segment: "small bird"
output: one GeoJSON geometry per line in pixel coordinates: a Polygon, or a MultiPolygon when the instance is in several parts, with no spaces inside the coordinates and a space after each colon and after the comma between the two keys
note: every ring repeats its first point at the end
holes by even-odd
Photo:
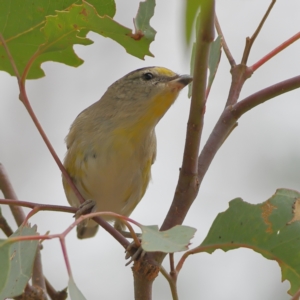
{"type": "MultiPolygon", "coordinates": [[[[188,75],[179,75],[164,67],[147,67],[131,72],[115,82],[110,86],[100,100],[91,105],[79,114],[71,126],[69,133],[66,138],[67,152],[64,161],[64,165],[71,178],[85,200],[92,200],[95,206],[93,211],[111,211],[125,216],[129,216],[142,198],[147,188],[151,175],[151,165],[155,162],[156,152],[156,142],[155,127],[173,103],[182,89],[192,81],[192,77],[188,75]]],[[[77,225],[77,238],[87,238],[92,237],[97,233],[98,225],[92,219],[77,225]]],[[[63,185],[68,202],[74,207],[80,207],[80,202],[67,182],[63,177],[63,185]]],[[[120,231],[124,228],[121,221],[115,220],[114,227],[120,231]]],[[[113,221],[113,218],[102,217],[108,221],[113,221]]]]}

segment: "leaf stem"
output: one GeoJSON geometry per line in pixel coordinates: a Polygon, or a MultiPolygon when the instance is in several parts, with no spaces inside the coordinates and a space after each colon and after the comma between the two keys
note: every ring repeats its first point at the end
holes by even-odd
{"type": "Polygon", "coordinates": [[[297,33],[289,39],[284,42],[266,55],[250,67],[249,67],[252,71],[253,72],[255,71],[265,63],[280,52],[282,51],[293,43],[300,38],[300,32],[297,33]]]}
{"type": "Polygon", "coordinates": [[[59,238],[63,254],[63,255],[65,262],[69,277],[72,277],[71,265],[70,264],[67,252],[65,241],[65,237],[60,236],[59,238]]]}
{"type": "Polygon", "coordinates": [[[291,299],[292,300],[299,300],[300,296],[300,288],[293,296],[291,299]]]}

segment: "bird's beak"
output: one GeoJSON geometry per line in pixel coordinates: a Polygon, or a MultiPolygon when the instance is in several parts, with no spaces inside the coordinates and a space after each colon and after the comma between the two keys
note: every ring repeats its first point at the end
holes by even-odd
{"type": "Polygon", "coordinates": [[[168,83],[171,88],[178,91],[179,92],[181,90],[190,83],[192,82],[193,78],[189,75],[177,75],[179,76],[172,80],[168,83]]]}
{"type": "Polygon", "coordinates": [[[193,78],[189,75],[180,75],[177,79],[173,80],[173,81],[178,83],[182,85],[184,87],[188,85],[188,84],[192,82],[193,78]]]}

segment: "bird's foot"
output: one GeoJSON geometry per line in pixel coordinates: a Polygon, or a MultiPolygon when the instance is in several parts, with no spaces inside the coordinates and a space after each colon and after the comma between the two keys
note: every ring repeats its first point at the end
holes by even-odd
{"type": "Polygon", "coordinates": [[[131,262],[136,261],[144,257],[146,253],[147,252],[143,250],[142,246],[137,246],[135,242],[133,240],[133,242],[129,244],[129,245],[125,251],[126,252],[125,259],[131,259],[124,265],[127,266],[131,263],[131,262]]]}
{"type": "Polygon", "coordinates": [[[97,211],[96,210],[96,204],[94,200],[90,199],[87,200],[79,206],[77,211],[74,216],[76,219],[82,215],[83,215],[97,211]]]}

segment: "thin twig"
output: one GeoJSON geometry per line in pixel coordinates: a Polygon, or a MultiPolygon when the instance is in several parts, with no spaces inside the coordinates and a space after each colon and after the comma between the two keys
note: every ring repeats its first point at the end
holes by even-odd
{"type": "Polygon", "coordinates": [[[39,244],[37,248],[37,249],[33,266],[32,277],[32,284],[34,287],[38,287],[42,290],[44,295],[45,295],[45,299],[47,298],[46,295],[46,286],[44,277],[43,272],[42,261],[40,247],[41,245],[39,244]]]}
{"type": "MultiPolygon", "coordinates": [[[[12,204],[27,207],[36,210],[32,213],[30,212],[25,220],[27,219],[37,212],[43,210],[48,211],[52,211],[72,213],[76,213],[77,209],[77,208],[66,206],[65,206],[42,204],[17,200],[7,199],[0,199],[0,204],[12,204]]],[[[140,224],[139,223],[131,219],[117,214],[112,212],[97,212],[99,213],[95,213],[84,215],[77,219],[77,223],[80,218],[81,221],[85,219],[86,218],[93,218],[93,220],[98,221],[98,216],[103,215],[107,215],[115,217],[124,220],[124,218],[128,219],[128,220],[138,226],[140,224]]],[[[129,245],[129,243],[127,239],[118,231],[113,228],[116,233],[116,238],[122,246],[126,249],[129,245]]],[[[105,222],[108,226],[112,226],[109,223],[105,222]]],[[[103,220],[102,217],[101,220],[103,220]]]]}
{"type": "Polygon", "coordinates": [[[66,245],[65,242],[65,238],[63,237],[59,237],[60,242],[64,258],[69,277],[72,277],[72,274],[71,267],[67,253],[66,245]]]}
{"type": "MultiPolygon", "coordinates": [[[[20,227],[22,223],[26,220],[24,211],[19,205],[20,201],[17,200],[17,196],[9,179],[4,166],[0,163],[0,188],[5,198],[11,198],[16,200],[5,199],[7,200],[12,213],[17,224],[20,227]],[[12,203],[17,203],[17,205],[12,205],[12,203]]],[[[33,286],[27,285],[26,291],[29,291],[30,293],[35,292],[41,295],[39,299],[46,298],[46,291],[43,272],[41,260],[40,250],[38,248],[37,250],[33,266],[33,270],[32,281],[33,286]]],[[[3,216],[1,214],[1,227],[7,236],[9,236],[13,233],[3,216]],[[6,227],[2,227],[6,224],[6,227]],[[9,228],[11,232],[8,231],[9,228]]]]}
{"type": "MultiPolygon", "coordinates": [[[[38,211],[55,211],[59,212],[76,213],[77,209],[77,208],[72,207],[68,206],[52,205],[48,204],[42,204],[31,202],[23,201],[19,200],[7,199],[0,199],[0,204],[5,204],[9,205],[12,204],[15,206],[19,206],[31,208],[33,209],[37,207],[38,211]]],[[[26,217],[25,215],[24,219],[24,221],[26,217]]]]}
{"type": "Polygon", "coordinates": [[[289,39],[284,42],[266,55],[257,62],[250,67],[249,67],[252,71],[253,72],[255,71],[265,63],[280,52],[282,51],[293,43],[300,38],[300,32],[299,32],[293,36],[289,39]]]}
{"type": "Polygon", "coordinates": [[[176,281],[171,277],[162,265],[160,267],[160,271],[161,273],[165,278],[168,281],[172,295],[172,299],[175,300],[179,300],[178,296],[177,287],[176,281]]]}
{"type": "Polygon", "coordinates": [[[254,42],[262,28],[268,16],[272,9],[275,4],[276,0],[272,0],[272,1],[267,10],[260,23],[251,38],[248,37],[246,40],[246,43],[243,55],[241,62],[241,64],[246,65],[247,63],[250,52],[251,49],[254,42]]]}
{"type": "Polygon", "coordinates": [[[215,26],[218,34],[221,38],[221,41],[222,47],[232,68],[236,66],[236,63],[231,53],[227,44],[223,33],[219,22],[217,16],[216,12],[215,15],[215,26]]]}
{"type": "Polygon", "coordinates": [[[171,277],[173,273],[174,274],[175,269],[174,262],[174,253],[169,253],[170,270],[171,277]]]}
{"type": "Polygon", "coordinates": [[[293,296],[291,299],[292,300],[299,300],[300,298],[300,288],[293,296]]]}
{"type": "Polygon", "coordinates": [[[4,234],[8,237],[13,234],[13,230],[11,228],[2,214],[1,209],[0,211],[0,228],[4,233],[4,234]]]}
{"type": "Polygon", "coordinates": [[[68,288],[66,288],[61,291],[56,291],[47,279],[45,277],[45,280],[47,292],[51,300],[66,300],[68,296],[67,289],[68,288]]]}
{"type": "Polygon", "coordinates": [[[82,204],[85,200],[82,196],[70,177],[66,170],[55,151],[53,147],[45,133],[32,108],[28,99],[25,87],[25,86],[21,81],[20,86],[20,90],[21,100],[26,108],[28,112],[36,127],[45,143],[48,149],[55,161],[63,175],[66,180],[79,200],[80,203],[82,204]]]}
{"type": "MultiPolygon", "coordinates": [[[[40,295],[42,300],[42,293],[45,299],[46,292],[43,272],[42,267],[40,251],[38,248],[37,251],[34,262],[33,267],[32,283],[34,287],[28,285],[27,290],[31,293],[36,290],[40,295]]],[[[10,198],[17,199],[17,196],[14,190],[3,165],[0,163],[0,187],[5,197],[10,198]]],[[[20,206],[20,200],[15,200],[7,199],[3,201],[8,203],[17,224],[19,227],[26,220],[24,211],[20,206]],[[13,206],[12,203],[18,204],[13,206]]],[[[13,233],[3,216],[1,214],[0,218],[1,228],[8,237],[13,233]]]]}
{"type": "Polygon", "coordinates": [[[13,205],[12,206],[12,202],[16,203],[18,202],[18,198],[9,179],[8,175],[3,165],[0,162],[0,189],[7,200],[10,201],[10,199],[15,199],[8,203],[13,216],[19,228],[24,221],[25,219],[25,214],[22,208],[18,205],[17,206],[13,205]]]}
{"type": "Polygon", "coordinates": [[[251,38],[247,38],[242,60],[240,64],[235,66],[231,68],[232,79],[230,88],[227,100],[225,106],[225,108],[234,104],[237,103],[241,90],[246,80],[252,76],[253,70],[246,65],[251,48],[264,23],[276,1],[277,0],[273,0],[263,18],[255,32],[251,38]]]}
{"type": "MultiPolygon", "coordinates": [[[[40,253],[38,249],[33,266],[33,281],[34,287],[27,284],[26,288],[24,293],[34,294],[39,295],[40,299],[45,298],[45,287],[43,278],[44,278],[42,271],[42,267],[40,259],[40,253]],[[34,280],[38,278],[42,278],[41,281],[34,280]]],[[[14,190],[3,165],[0,163],[0,188],[5,198],[10,198],[17,199],[17,196],[14,190]]],[[[19,205],[21,201],[15,200],[7,199],[3,201],[9,205],[9,206],[16,222],[19,227],[20,227],[22,223],[26,220],[24,211],[19,205]],[[17,205],[12,205],[12,203],[17,203],[17,205]]],[[[9,238],[13,233],[12,229],[10,228],[5,219],[1,213],[0,220],[0,227],[9,238]]]]}

